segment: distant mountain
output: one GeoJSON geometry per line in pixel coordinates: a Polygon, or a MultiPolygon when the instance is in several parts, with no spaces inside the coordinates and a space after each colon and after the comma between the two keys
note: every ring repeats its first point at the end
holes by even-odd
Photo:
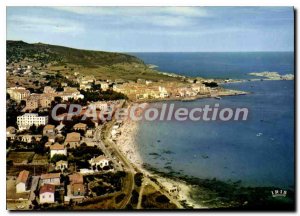
{"type": "Polygon", "coordinates": [[[144,65],[143,61],[133,56],[126,54],[111,52],[96,51],[76,49],[72,48],[54,45],[39,43],[30,44],[22,41],[11,41],[9,40],[6,42],[7,46],[7,63],[18,62],[25,60],[30,61],[39,62],[45,64],[51,63],[62,64],[69,64],[87,67],[92,67],[105,66],[112,65],[120,63],[135,63],[144,65]]]}

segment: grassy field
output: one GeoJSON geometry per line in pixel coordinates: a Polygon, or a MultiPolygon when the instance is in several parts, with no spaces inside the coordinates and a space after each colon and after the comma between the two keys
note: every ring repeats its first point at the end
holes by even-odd
{"type": "Polygon", "coordinates": [[[19,173],[23,170],[25,170],[29,171],[31,175],[40,175],[48,172],[48,166],[46,165],[20,165],[16,166],[7,166],[6,168],[7,172],[7,176],[15,176],[17,177],[19,173]]]}
{"type": "Polygon", "coordinates": [[[47,165],[48,163],[48,156],[46,155],[43,156],[38,154],[35,154],[32,161],[32,164],[34,164],[47,165]]]}
{"type": "Polygon", "coordinates": [[[33,157],[35,153],[33,152],[10,152],[7,158],[7,161],[13,161],[14,164],[27,164],[29,160],[30,163],[30,161],[33,157]]]}

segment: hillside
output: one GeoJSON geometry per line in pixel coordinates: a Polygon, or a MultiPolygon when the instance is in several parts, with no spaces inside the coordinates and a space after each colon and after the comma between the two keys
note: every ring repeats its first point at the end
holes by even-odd
{"type": "Polygon", "coordinates": [[[31,65],[36,72],[41,71],[48,73],[58,72],[64,75],[72,76],[76,72],[82,75],[92,75],[99,79],[103,80],[108,79],[113,80],[117,79],[132,80],[137,80],[138,78],[156,81],[161,80],[177,80],[179,79],[161,74],[156,70],[147,66],[143,61],[136,57],[127,54],[111,52],[98,51],[84,50],[54,45],[39,43],[31,44],[21,41],[6,41],[7,49],[7,66],[14,67],[20,65],[24,66],[31,65]]]}
{"type": "Polygon", "coordinates": [[[36,61],[45,64],[56,62],[54,63],[59,64],[70,64],[79,65],[87,67],[93,67],[111,65],[121,63],[133,63],[144,64],[141,60],[135,57],[126,54],[110,52],[96,51],[84,50],[65,47],[40,43],[31,44],[20,41],[7,41],[7,59],[8,63],[16,62],[20,62],[26,58],[30,61],[36,61]]]}

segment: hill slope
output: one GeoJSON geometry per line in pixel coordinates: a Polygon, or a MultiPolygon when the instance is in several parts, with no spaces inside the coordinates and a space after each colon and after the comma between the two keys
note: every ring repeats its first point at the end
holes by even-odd
{"type": "Polygon", "coordinates": [[[19,62],[25,59],[32,61],[39,62],[45,64],[49,63],[64,64],[69,64],[78,65],[86,67],[93,67],[110,65],[122,63],[133,63],[144,64],[141,60],[135,57],[126,54],[110,52],[97,51],[83,50],[53,45],[38,43],[32,44],[26,43],[22,41],[6,41],[7,49],[7,62],[10,63],[15,62],[19,62]]]}
{"type": "Polygon", "coordinates": [[[132,80],[137,80],[138,78],[156,81],[163,80],[178,80],[178,78],[171,77],[160,73],[156,70],[148,67],[143,61],[136,57],[127,54],[110,52],[83,50],[60,46],[40,43],[31,44],[21,41],[6,41],[7,49],[7,66],[14,67],[18,65],[24,66],[31,65],[36,72],[41,71],[48,73],[56,73],[58,72],[64,75],[73,76],[75,72],[81,75],[93,75],[95,78],[104,80],[108,79],[113,80],[117,79],[132,80]]]}

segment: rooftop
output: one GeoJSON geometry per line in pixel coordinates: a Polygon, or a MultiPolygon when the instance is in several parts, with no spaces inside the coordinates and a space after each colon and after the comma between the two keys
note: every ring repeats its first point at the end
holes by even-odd
{"type": "Polygon", "coordinates": [[[56,143],[50,146],[50,150],[64,150],[65,148],[65,146],[58,143],[56,143]]]}
{"type": "Polygon", "coordinates": [[[83,176],[82,175],[78,173],[74,173],[74,174],[69,175],[69,179],[71,183],[75,184],[76,182],[76,184],[79,183],[83,183],[83,176]]]}
{"type": "Polygon", "coordinates": [[[50,124],[47,125],[42,129],[46,130],[50,130],[55,128],[55,126],[50,124]]]}
{"type": "Polygon", "coordinates": [[[23,182],[21,183],[26,183],[28,179],[29,175],[29,171],[25,170],[24,170],[20,172],[17,179],[17,184],[23,182]]]}
{"type": "Polygon", "coordinates": [[[80,133],[72,132],[73,133],[68,133],[66,138],[65,142],[79,142],[80,140],[80,133]]]}
{"type": "Polygon", "coordinates": [[[46,184],[42,186],[41,186],[40,190],[40,194],[47,193],[47,192],[50,193],[54,193],[55,191],[55,186],[50,184],[46,184]]]}
{"type": "Polygon", "coordinates": [[[48,174],[43,174],[41,175],[41,179],[45,179],[56,178],[60,178],[60,173],[46,173],[48,174]]]}

